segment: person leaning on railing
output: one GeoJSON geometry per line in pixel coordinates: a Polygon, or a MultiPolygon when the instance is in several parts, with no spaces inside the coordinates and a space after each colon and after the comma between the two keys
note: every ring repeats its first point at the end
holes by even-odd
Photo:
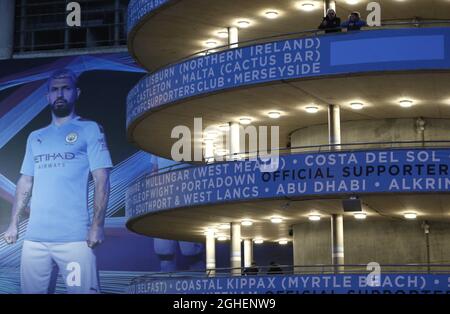
{"type": "Polygon", "coordinates": [[[340,18],[336,16],[336,12],[332,9],[327,9],[327,14],[323,19],[321,23],[318,28],[322,30],[325,30],[325,33],[328,33],[341,32],[341,20],[340,18]]]}
{"type": "Polygon", "coordinates": [[[351,31],[360,30],[362,26],[363,27],[368,25],[367,24],[366,21],[362,20],[360,17],[360,16],[359,12],[352,12],[349,16],[347,21],[343,22],[341,25],[342,28],[347,28],[347,31],[351,31]]]}

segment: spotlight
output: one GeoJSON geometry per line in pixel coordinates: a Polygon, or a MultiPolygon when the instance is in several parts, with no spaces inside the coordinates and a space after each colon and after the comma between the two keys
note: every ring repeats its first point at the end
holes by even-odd
{"type": "Polygon", "coordinates": [[[360,110],[363,109],[364,105],[361,103],[360,103],[354,102],[356,103],[351,103],[350,105],[352,109],[356,110],[360,110]]]}
{"type": "Polygon", "coordinates": [[[264,243],[264,240],[260,238],[256,238],[258,239],[254,239],[254,243],[256,244],[260,244],[264,243]]]}
{"type": "Polygon", "coordinates": [[[205,46],[209,48],[213,48],[217,46],[218,42],[217,44],[217,41],[211,40],[209,40],[205,42],[205,46]]]}
{"type": "Polygon", "coordinates": [[[271,10],[269,11],[267,11],[263,14],[265,14],[266,18],[271,19],[276,19],[278,17],[279,13],[277,11],[271,10]]]}
{"type": "Polygon", "coordinates": [[[288,240],[282,239],[283,240],[279,240],[278,242],[280,245],[284,245],[288,244],[288,240]]]}
{"type": "Polygon", "coordinates": [[[314,114],[318,112],[319,110],[320,109],[316,106],[309,106],[305,108],[306,112],[309,113],[314,114]]]}
{"type": "Polygon", "coordinates": [[[248,219],[245,219],[241,221],[241,225],[244,226],[249,226],[253,225],[253,222],[252,221],[248,219]]]}
{"type": "Polygon", "coordinates": [[[269,112],[268,114],[269,118],[276,119],[280,118],[281,114],[280,112],[274,111],[273,112],[269,112]]]}
{"type": "Polygon", "coordinates": [[[413,212],[408,212],[404,214],[404,216],[406,219],[410,219],[412,220],[417,218],[417,214],[413,212]]]}
{"type": "Polygon", "coordinates": [[[300,3],[296,6],[300,9],[304,11],[305,11],[309,12],[314,10],[315,8],[315,7],[314,3],[310,2],[302,2],[304,3],[300,3]]]}
{"type": "Polygon", "coordinates": [[[249,21],[245,20],[239,20],[237,23],[238,27],[241,28],[247,28],[249,27],[251,23],[249,21]]]}
{"type": "Polygon", "coordinates": [[[411,100],[401,100],[399,103],[401,107],[406,108],[408,108],[412,106],[413,105],[413,101],[411,100]]]}
{"type": "Polygon", "coordinates": [[[356,213],[354,213],[355,220],[356,219],[361,220],[366,219],[367,216],[366,213],[360,212],[356,213]]]}
{"type": "Polygon", "coordinates": [[[277,216],[274,216],[270,218],[271,222],[275,224],[281,223],[283,220],[281,217],[277,216]]]}
{"type": "Polygon", "coordinates": [[[241,124],[246,125],[250,124],[252,121],[252,119],[251,118],[243,117],[244,118],[240,118],[240,120],[239,120],[241,124]]]}
{"type": "Polygon", "coordinates": [[[308,217],[309,220],[312,221],[319,221],[321,218],[321,216],[317,214],[310,214],[308,217]]]}

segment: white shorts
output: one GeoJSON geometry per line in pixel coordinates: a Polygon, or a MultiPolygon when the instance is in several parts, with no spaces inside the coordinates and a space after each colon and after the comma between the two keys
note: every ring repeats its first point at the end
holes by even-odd
{"type": "Polygon", "coordinates": [[[42,242],[37,242],[25,240],[23,243],[20,272],[21,276],[21,285],[22,293],[27,294],[47,294],[53,268],[53,262],[57,264],[67,289],[67,292],[71,294],[91,294],[99,293],[98,277],[96,265],[96,258],[92,249],[88,247],[86,241],[64,243],[42,242]]]}

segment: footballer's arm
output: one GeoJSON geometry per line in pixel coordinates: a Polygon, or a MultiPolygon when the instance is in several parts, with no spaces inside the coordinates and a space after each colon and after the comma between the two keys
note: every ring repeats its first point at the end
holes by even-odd
{"type": "Polygon", "coordinates": [[[93,219],[88,235],[87,243],[89,247],[94,248],[96,245],[101,244],[104,239],[104,225],[107,206],[109,198],[110,189],[109,174],[109,168],[100,168],[102,169],[97,169],[92,172],[94,183],[94,214],[93,219]]]}
{"type": "Polygon", "coordinates": [[[17,183],[14,201],[13,204],[11,216],[11,220],[9,226],[4,235],[4,239],[8,244],[12,244],[16,242],[18,237],[18,227],[20,220],[20,216],[27,206],[31,198],[32,193],[33,181],[34,177],[26,175],[21,175],[17,183]]]}

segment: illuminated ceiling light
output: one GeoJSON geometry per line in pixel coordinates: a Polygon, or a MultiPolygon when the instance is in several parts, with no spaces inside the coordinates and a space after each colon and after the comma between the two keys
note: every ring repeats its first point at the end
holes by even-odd
{"type": "Polygon", "coordinates": [[[302,10],[305,11],[309,12],[315,10],[315,4],[311,2],[301,2],[297,4],[297,7],[302,10]]]}
{"type": "Polygon", "coordinates": [[[318,112],[319,111],[319,107],[315,106],[309,106],[305,108],[305,111],[308,113],[314,114],[318,112]]]}
{"type": "Polygon", "coordinates": [[[283,219],[280,217],[278,216],[274,216],[270,218],[270,220],[272,223],[277,224],[283,222],[283,219]]]}
{"type": "Polygon", "coordinates": [[[217,36],[221,38],[228,38],[229,34],[228,35],[228,30],[222,30],[218,32],[217,31],[217,36]]]}
{"type": "Polygon", "coordinates": [[[408,108],[412,106],[413,105],[413,101],[411,100],[402,100],[400,101],[399,102],[400,106],[404,108],[408,108]]]}
{"type": "Polygon", "coordinates": [[[361,103],[355,102],[350,104],[351,108],[355,110],[359,110],[363,109],[364,105],[361,103]]]}
{"type": "Polygon", "coordinates": [[[357,219],[361,220],[366,219],[367,215],[366,213],[362,212],[356,212],[358,213],[354,213],[355,220],[356,219],[357,219]]]}
{"type": "Polygon", "coordinates": [[[254,243],[256,244],[260,244],[264,243],[264,240],[260,238],[256,238],[258,239],[254,239],[254,243]]]}
{"type": "Polygon", "coordinates": [[[277,242],[281,245],[285,245],[288,244],[288,240],[284,239],[280,240],[277,242]]]}
{"type": "Polygon", "coordinates": [[[253,225],[253,222],[252,221],[248,219],[245,219],[241,221],[241,225],[244,226],[249,226],[253,225]]]}
{"type": "Polygon", "coordinates": [[[244,118],[240,118],[239,120],[241,124],[246,125],[250,124],[252,121],[252,119],[247,117],[242,117],[244,118]]]}
{"type": "Polygon", "coordinates": [[[247,20],[239,20],[237,23],[238,27],[241,28],[247,28],[249,27],[251,23],[247,20]]]}
{"type": "Polygon", "coordinates": [[[319,221],[321,218],[322,217],[318,214],[310,214],[309,216],[308,214],[308,219],[311,221],[319,221]]]}
{"type": "Polygon", "coordinates": [[[359,0],[346,0],[346,3],[350,5],[354,5],[359,3],[359,0]]]}
{"type": "Polygon", "coordinates": [[[415,219],[417,218],[417,214],[413,212],[408,212],[404,214],[404,217],[407,219],[415,219]]]}
{"type": "Polygon", "coordinates": [[[277,18],[279,14],[278,12],[273,10],[269,10],[264,13],[265,17],[269,19],[275,19],[277,18]]]}
{"type": "Polygon", "coordinates": [[[275,111],[271,111],[273,112],[269,112],[268,115],[269,118],[276,119],[280,118],[281,114],[282,113],[275,111]]]}
{"type": "Polygon", "coordinates": [[[205,46],[209,48],[213,48],[217,46],[218,44],[218,42],[214,40],[209,40],[205,42],[205,46]]]}
{"type": "Polygon", "coordinates": [[[226,229],[230,229],[230,224],[226,223],[222,224],[220,224],[219,229],[223,229],[222,230],[226,229]]]}
{"type": "Polygon", "coordinates": [[[227,241],[228,239],[228,237],[226,236],[220,235],[222,236],[218,236],[217,239],[219,241],[227,241]]]}

